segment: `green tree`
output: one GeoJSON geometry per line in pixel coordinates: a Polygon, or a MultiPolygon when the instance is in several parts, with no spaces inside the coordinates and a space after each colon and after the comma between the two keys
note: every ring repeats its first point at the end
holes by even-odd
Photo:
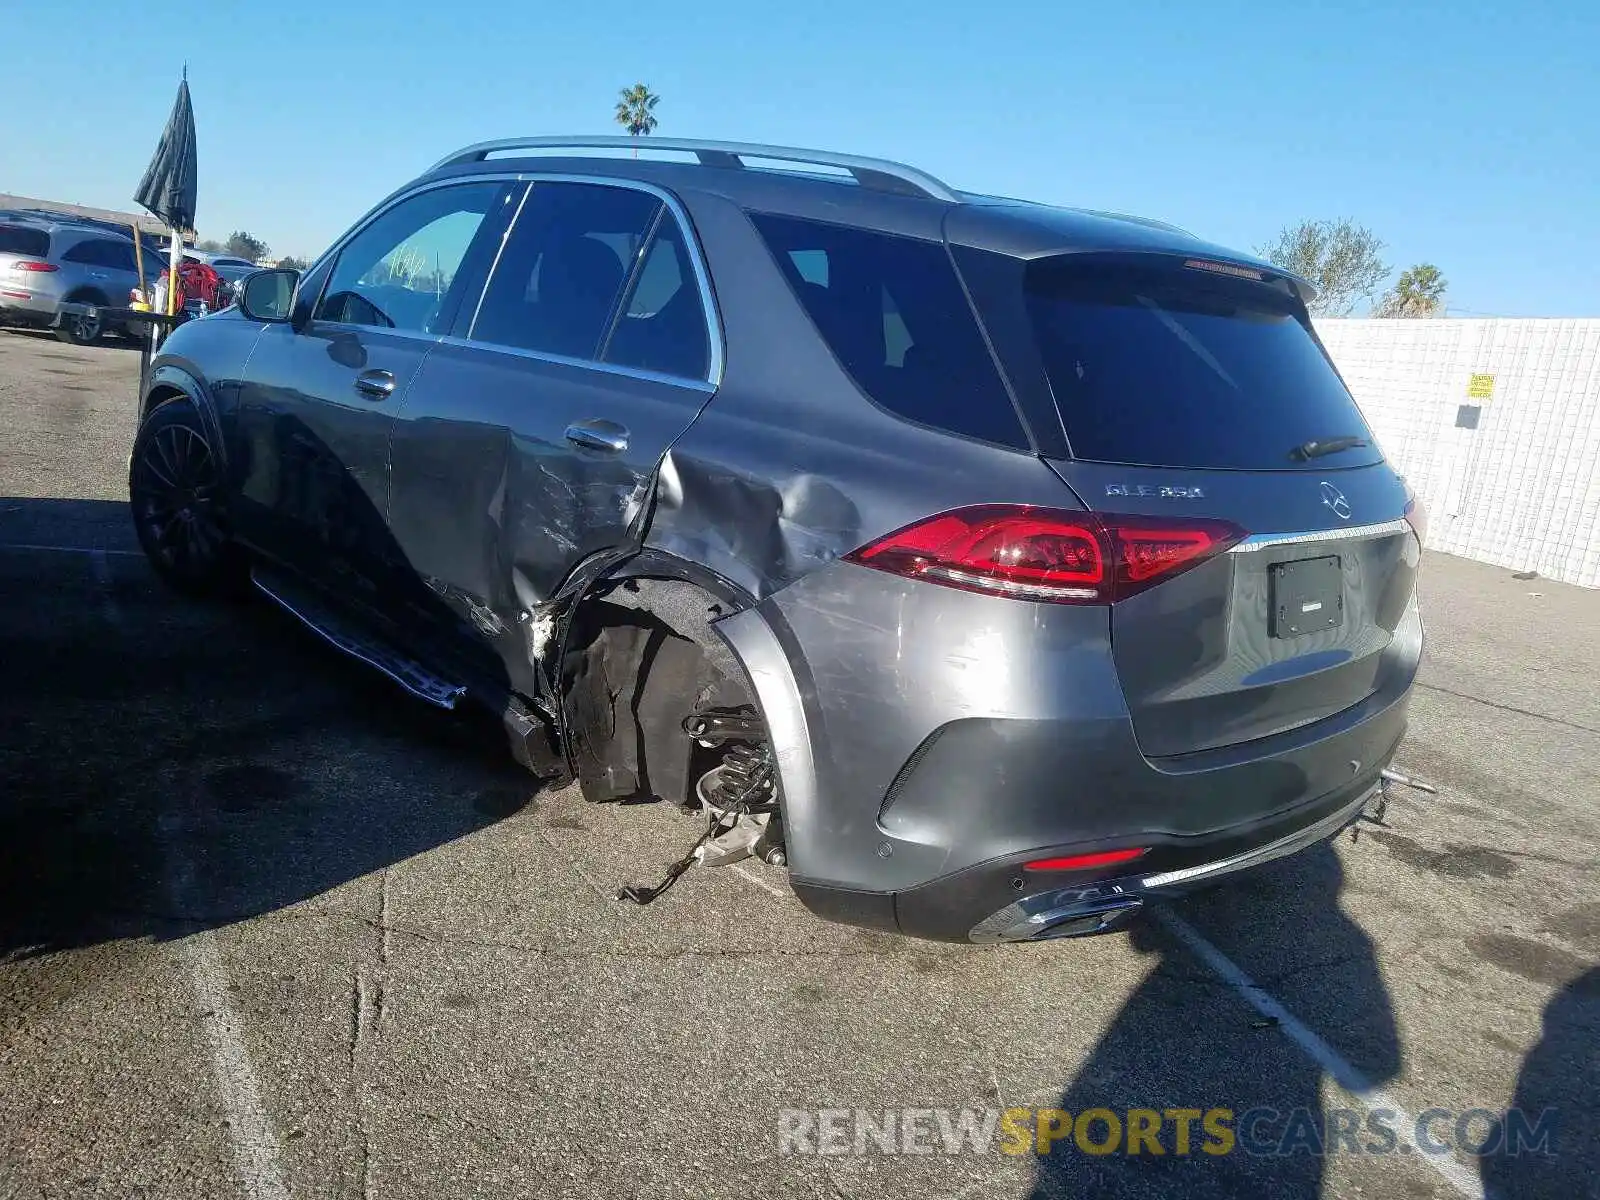
{"type": "Polygon", "coordinates": [[[194,248],[200,251],[210,253],[220,253],[223,249],[223,243],[215,239],[204,239],[196,243],[194,248]]]}
{"type": "MultiPolygon", "coordinates": [[[[631,87],[621,89],[615,112],[615,120],[634,138],[650,134],[659,124],[653,112],[660,97],[650,92],[646,84],[638,83],[631,87]]],[[[637,158],[637,146],[633,154],[637,158]]]]}
{"type": "Polygon", "coordinates": [[[267,243],[245,231],[234,231],[223,246],[223,252],[232,257],[238,257],[254,262],[267,257],[269,250],[267,243]]]}
{"type": "Polygon", "coordinates": [[[307,268],[308,264],[307,260],[292,255],[281,258],[277,261],[278,268],[291,269],[303,271],[307,268]]]}
{"type": "Polygon", "coordinates": [[[1374,309],[1374,316],[1398,318],[1422,318],[1438,316],[1443,312],[1443,296],[1447,287],[1447,282],[1437,267],[1430,263],[1421,263],[1402,272],[1393,288],[1382,297],[1374,309]]]}
{"type": "Polygon", "coordinates": [[[1391,269],[1380,256],[1385,245],[1369,230],[1347,219],[1338,221],[1308,221],[1283,229],[1272,243],[1257,248],[1257,253],[1277,266],[1305,278],[1315,286],[1318,294],[1309,307],[1314,315],[1347,317],[1359,301],[1370,297],[1391,269]]]}

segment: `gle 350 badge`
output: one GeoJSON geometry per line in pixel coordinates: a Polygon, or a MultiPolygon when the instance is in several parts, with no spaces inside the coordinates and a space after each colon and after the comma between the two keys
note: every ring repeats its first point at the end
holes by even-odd
{"type": "Polygon", "coordinates": [[[1200,499],[1204,497],[1203,488],[1195,486],[1153,485],[1120,483],[1106,484],[1105,492],[1107,496],[1128,497],[1141,497],[1171,499],[1200,499]]]}

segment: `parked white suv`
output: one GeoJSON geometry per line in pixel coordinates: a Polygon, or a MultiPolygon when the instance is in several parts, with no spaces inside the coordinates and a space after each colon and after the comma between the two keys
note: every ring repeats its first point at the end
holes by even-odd
{"type": "MultiPolygon", "coordinates": [[[[126,308],[130,290],[140,284],[132,236],[119,236],[106,227],[63,221],[16,219],[0,222],[0,323],[51,328],[59,339],[80,345],[92,343],[116,328],[97,308],[126,308]],[[87,311],[62,312],[62,304],[93,306],[87,311]]],[[[146,286],[151,285],[165,264],[159,256],[145,253],[146,286]]]]}

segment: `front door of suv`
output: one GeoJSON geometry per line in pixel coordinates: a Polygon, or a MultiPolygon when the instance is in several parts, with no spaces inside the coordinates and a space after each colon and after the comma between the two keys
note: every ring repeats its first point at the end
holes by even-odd
{"type": "Polygon", "coordinates": [[[627,545],[643,519],[651,481],[666,450],[694,419],[714,389],[716,360],[706,278],[684,222],[662,192],[634,184],[535,179],[478,303],[457,313],[454,329],[426,359],[392,432],[392,531],[402,553],[432,591],[451,607],[450,648],[480,673],[489,672],[525,695],[538,692],[533,661],[545,651],[537,611],[581,561],[627,545]]]}
{"type": "Polygon", "coordinates": [[[384,208],[353,233],[305,287],[321,289],[297,298],[297,320],[265,327],[244,372],[237,411],[241,458],[236,521],[241,536],[261,550],[378,616],[390,614],[407,572],[387,532],[389,430],[424,359],[453,319],[463,293],[474,295],[523,185],[493,179],[421,189],[384,208]]]}

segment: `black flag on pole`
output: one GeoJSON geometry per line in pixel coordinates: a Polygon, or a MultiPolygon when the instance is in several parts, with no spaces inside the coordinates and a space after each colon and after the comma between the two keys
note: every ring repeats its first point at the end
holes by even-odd
{"type": "Polygon", "coordinates": [[[193,230],[195,226],[197,187],[197,163],[195,129],[190,93],[185,79],[181,82],[176,100],[153,157],[134,196],[135,201],[175,231],[193,230]]]}

